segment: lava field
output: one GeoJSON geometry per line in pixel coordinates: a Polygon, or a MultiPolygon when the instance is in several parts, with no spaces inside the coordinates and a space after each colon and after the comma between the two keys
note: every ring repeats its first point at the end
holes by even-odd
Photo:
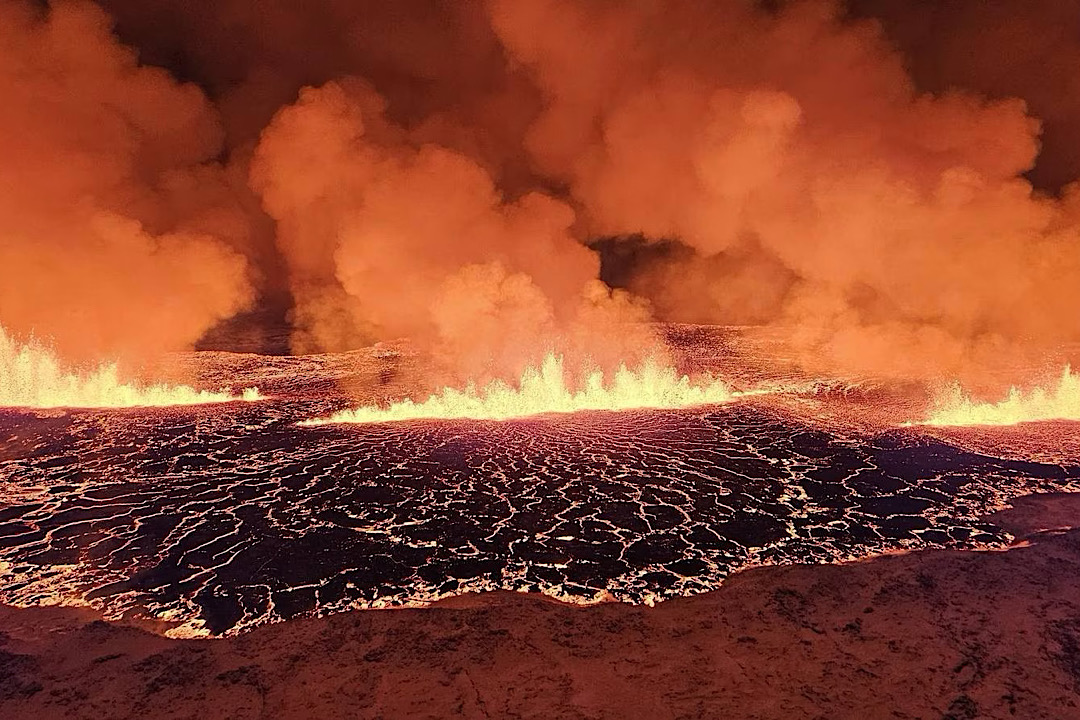
{"type": "MultiPolygon", "coordinates": [[[[258,381],[270,396],[266,401],[153,410],[0,411],[0,602],[19,604],[92,604],[108,616],[168,620],[175,635],[233,634],[267,622],[349,609],[422,604],[461,592],[500,589],[541,592],[573,602],[619,601],[642,604],[713,589],[732,573],[755,565],[844,561],[900,549],[1004,547],[1011,537],[979,517],[1019,495],[1047,491],[1080,491],[1080,465],[980,455],[915,428],[840,431],[756,398],[680,411],[595,412],[505,421],[459,421],[301,427],[296,423],[348,404],[340,389],[351,359],[267,358],[201,352],[189,362],[229,365],[228,375],[258,381]]],[[[377,385],[392,359],[364,356],[359,377],[377,385]]]]}

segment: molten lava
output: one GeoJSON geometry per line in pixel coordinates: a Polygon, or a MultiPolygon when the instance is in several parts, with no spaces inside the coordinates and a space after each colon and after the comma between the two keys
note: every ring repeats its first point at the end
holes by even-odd
{"type": "Polygon", "coordinates": [[[87,372],[76,372],[65,368],[52,352],[35,344],[19,345],[0,328],[0,407],[58,408],[65,407],[108,408],[188,405],[239,401],[254,401],[262,399],[257,389],[248,387],[238,397],[227,391],[217,392],[200,391],[188,386],[140,385],[121,382],[116,365],[103,364],[87,372]]]}
{"type": "Polygon", "coordinates": [[[425,419],[482,419],[501,420],[550,413],[568,413],[590,410],[669,409],[723,403],[740,396],[716,379],[698,383],[655,361],[645,361],[635,371],[622,366],[607,383],[601,370],[590,373],[580,388],[575,390],[567,378],[562,359],[550,353],[538,368],[527,368],[516,388],[498,379],[479,389],[471,383],[463,391],[448,388],[420,403],[407,399],[384,408],[369,406],[339,412],[329,417],[303,421],[301,425],[319,425],[341,423],[375,423],[425,419]]]}
{"type": "Polygon", "coordinates": [[[982,403],[974,401],[957,385],[953,385],[937,399],[929,419],[919,424],[940,426],[1009,425],[1025,422],[1056,420],[1080,420],[1080,375],[1075,374],[1066,366],[1054,387],[1036,387],[1026,392],[1013,386],[1005,399],[995,403],[982,403]]]}

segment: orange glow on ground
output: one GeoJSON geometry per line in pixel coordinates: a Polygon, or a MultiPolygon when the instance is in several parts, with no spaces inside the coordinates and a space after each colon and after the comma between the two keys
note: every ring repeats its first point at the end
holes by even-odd
{"type": "Polygon", "coordinates": [[[1067,365],[1053,387],[1036,387],[1026,391],[1013,386],[1005,399],[995,403],[973,401],[959,385],[954,385],[938,397],[931,411],[929,419],[918,424],[940,426],[1012,425],[1024,422],[1059,420],[1080,420],[1080,375],[1074,374],[1067,365]]]}
{"type": "Polygon", "coordinates": [[[92,408],[157,407],[258,400],[263,399],[256,388],[245,389],[239,397],[228,391],[216,392],[201,391],[185,385],[140,385],[121,381],[116,365],[106,363],[82,373],[66,368],[51,351],[35,344],[19,345],[0,328],[0,407],[49,408],[79,407],[92,408]]]}
{"type": "Polygon", "coordinates": [[[670,409],[724,403],[740,396],[717,379],[694,383],[690,378],[654,361],[647,361],[633,371],[622,366],[608,381],[600,370],[590,374],[578,390],[569,383],[561,358],[550,353],[538,368],[528,368],[515,387],[497,379],[481,388],[471,385],[462,390],[447,388],[419,403],[407,399],[385,407],[368,406],[339,412],[331,416],[302,422],[306,426],[345,423],[377,423],[424,419],[475,419],[502,420],[551,413],[568,413],[590,410],[670,409]]]}

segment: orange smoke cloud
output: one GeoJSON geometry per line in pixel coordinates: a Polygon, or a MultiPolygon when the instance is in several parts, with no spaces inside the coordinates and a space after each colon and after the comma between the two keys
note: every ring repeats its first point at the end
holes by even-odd
{"type": "MultiPolygon", "coordinates": [[[[631,320],[642,319],[639,307],[595,287],[599,259],[570,234],[576,216],[568,204],[536,191],[511,200],[501,194],[484,168],[467,156],[441,146],[419,142],[385,119],[382,99],[363,83],[348,81],[303,90],[297,103],[280,111],[262,135],[252,168],[252,184],[263,196],[267,211],[278,221],[278,242],[290,268],[298,332],[295,350],[337,350],[375,340],[406,336],[429,344],[470,375],[516,373],[551,350],[567,351],[586,343],[587,335],[573,330],[604,306],[604,314],[631,320]]],[[[596,353],[583,348],[580,358],[597,362],[596,353]]],[[[644,346],[635,350],[639,355],[653,349],[644,346]]]]}
{"type": "Polygon", "coordinates": [[[118,44],[110,33],[108,18],[94,4],[57,1],[43,14],[26,2],[0,2],[0,242],[0,324],[18,336],[38,335],[52,338],[65,356],[80,358],[137,356],[190,346],[215,322],[231,315],[251,300],[244,262],[226,242],[241,242],[248,227],[226,191],[215,195],[206,190],[225,173],[210,161],[221,149],[221,132],[212,106],[195,86],[178,84],[163,71],[137,66],[134,52],[118,44]]]}
{"type": "Polygon", "coordinates": [[[1075,118],[1080,114],[1080,86],[1074,70],[1080,62],[1080,37],[1071,29],[1080,24],[1080,0],[1030,0],[1018,3],[988,3],[981,0],[954,0],[919,5],[915,10],[908,0],[851,0],[852,10],[868,17],[880,18],[887,35],[905,55],[905,59],[915,81],[926,90],[937,92],[958,86],[995,97],[1022,97],[1043,124],[1042,149],[1037,166],[1028,175],[1035,183],[1053,187],[1064,186],[1080,176],[1080,139],[1075,118]]]}
{"type": "Polygon", "coordinates": [[[918,93],[876,24],[842,22],[833,2],[795,2],[770,15],[746,3],[628,3],[492,0],[493,24],[514,56],[531,68],[548,104],[526,139],[539,167],[568,182],[593,234],[676,238],[695,252],[676,264],[715,278],[696,279],[702,296],[690,298],[671,276],[657,284],[654,270],[644,269],[638,286],[651,289],[663,304],[721,323],[752,318],[795,327],[794,348],[809,362],[839,369],[900,374],[960,374],[1020,341],[1028,348],[1080,338],[1080,320],[1074,311],[1080,286],[1079,218],[1073,190],[1062,201],[1042,196],[1019,176],[1036,161],[1039,126],[1019,100],[988,101],[959,92],[935,96],[918,93]]]}
{"type": "MultiPolygon", "coordinates": [[[[1080,185],[1044,194],[1025,179],[1038,160],[1041,126],[1023,99],[1028,60],[1001,72],[973,30],[987,26],[1011,48],[1063,16],[1041,1],[1018,13],[1020,30],[1007,31],[1006,11],[980,14],[957,1],[964,28],[914,60],[890,43],[911,41],[903,10],[890,0],[698,1],[523,0],[287,3],[226,0],[207,9],[176,1],[102,0],[145,60],[169,64],[204,90],[143,64],[111,35],[108,16],[89,3],[55,2],[45,14],[9,0],[2,7],[0,143],[0,321],[16,335],[53,335],[64,354],[125,356],[191,345],[211,326],[253,302],[253,288],[288,292],[294,351],[337,350],[407,335],[471,378],[515,377],[550,351],[607,369],[656,355],[656,338],[640,324],[651,318],[761,325],[784,332],[791,355],[816,371],[964,380],[992,365],[1047,357],[1060,343],[1080,340],[1080,185]],[[943,77],[927,79],[926,58],[944,57],[949,76],[996,94],[987,98],[943,77]],[[882,7],[891,24],[852,19],[850,4],[866,13],[882,7]]],[[[1035,82],[1030,96],[1058,128],[1072,101],[1035,82]]],[[[1080,45],[1056,38],[1033,57],[1070,58],[1080,45]]]]}

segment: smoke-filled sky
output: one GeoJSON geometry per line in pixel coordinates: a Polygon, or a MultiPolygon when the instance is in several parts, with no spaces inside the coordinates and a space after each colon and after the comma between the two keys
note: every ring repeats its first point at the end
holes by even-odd
{"type": "Polygon", "coordinates": [[[336,351],[408,336],[469,378],[512,374],[550,349],[604,366],[657,353],[656,340],[640,321],[651,319],[759,326],[783,333],[790,353],[815,370],[925,378],[965,376],[1007,360],[1042,357],[1064,342],[1080,341],[1080,185],[1080,77],[1080,1],[983,2],[672,0],[219,0],[104,0],[100,3],[0,0],[0,325],[15,335],[49,337],[67,358],[138,358],[190,346],[232,317],[285,303],[294,352],[336,351]]]}

